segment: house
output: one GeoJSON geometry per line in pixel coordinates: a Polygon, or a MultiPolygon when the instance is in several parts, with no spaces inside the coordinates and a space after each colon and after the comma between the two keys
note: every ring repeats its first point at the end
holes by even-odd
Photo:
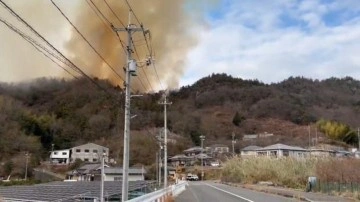
{"type": "MultiPolygon", "coordinates": [[[[67,173],[67,178],[68,180],[77,181],[100,181],[101,179],[101,164],[87,164],[75,170],[71,171],[67,173]]],[[[104,165],[104,181],[121,181],[122,179],[123,169],[119,167],[109,167],[108,165],[104,165]]],[[[145,174],[147,173],[145,169],[143,168],[129,168],[129,172],[128,180],[130,181],[134,181],[145,180],[145,174]]]]}
{"type": "Polygon", "coordinates": [[[194,156],[199,154],[203,152],[204,152],[206,151],[202,148],[198,146],[195,147],[194,147],[184,150],[183,153],[187,156],[194,156]]]}
{"type": "Polygon", "coordinates": [[[53,164],[66,164],[66,165],[70,163],[70,158],[71,152],[70,154],[70,149],[66,149],[64,150],[56,150],[51,152],[50,157],[50,162],[53,164]]]}
{"type": "Polygon", "coordinates": [[[240,153],[241,156],[243,157],[256,156],[257,154],[257,150],[263,148],[258,146],[253,145],[249,145],[251,146],[248,146],[242,149],[240,153]]]}
{"type": "Polygon", "coordinates": [[[327,149],[323,149],[311,148],[310,150],[309,148],[310,156],[313,157],[334,157],[335,155],[335,151],[333,150],[327,149]]]}
{"type": "MultiPolygon", "coordinates": [[[[104,169],[104,174],[105,176],[104,181],[122,181],[123,169],[122,167],[108,167],[104,169]]],[[[146,170],[142,167],[143,168],[129,168],[128,175],[128,181],[144,181],[145,179],[146,170]]],[[[101,169],[98,169],[98,176],[101,177],[101,169]]]]}
{"type": "Polygon", "coordinates": [[[260,148],[256,150],[257,154],[257,156],[266,156],[278,158],[281,157],[292,157],[297,158],[302,157],[306,157],[308,152],[307,151],[306,149],[299,147],[290,146],[282,144],[276,144],[261,148],[260,148]]]}
{"type": "Polygon", "coordinates": [[[215,145],[211,145],[210,148],[210,153],[213,154],[217,154],[228,153],[229,151],[229,147],[227,145],[219,144],[213,144],[215,145]]]}
{"type": "Polygon", "coordinates": [[[254,134],[247,134],[243,135],[243,141],[250,140],[252,140],[260,138],[265,138],[274,136],[274,134],[265,132],[264,133],[254,134]]]}
{"type": "Polygon", "coordinates": [[[169,157],[169,161],[174,167],[181,166],[189,166],[193,165],[195,158],[193,157],[187,156],[183,154],[179,154],[174,156],[170,158],[169,157]]]}
{"type": "MultiPolygon", "coordinates": [[[[94,169],[95,170],[101,169],[101,164],[99,163],[93,163],[91,164],[86,164],[77,169],[68,172],[67,175],[67,180],[84,181],[95,181],[95,176],[93,173],[94,169]]],[[[106,165],[104,165],[104,167],[109,167],[106,165]]]]}
{"type": "Polygon", "coordinates": [[[87,144],[86,144],[71,148],[71,154],[70,163],[75,162],[76,159],[81,159],[82,161],[89,162],[102,162],[100,161],[103,155],[104,155],[105,159],[105,162],[108,162],[109,153],[109,149],[107,147],[101,146],[93,143],[89,143],[87,144]]]}

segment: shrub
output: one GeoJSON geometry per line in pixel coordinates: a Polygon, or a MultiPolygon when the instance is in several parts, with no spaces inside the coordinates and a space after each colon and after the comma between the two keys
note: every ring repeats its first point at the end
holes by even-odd
{"type": "Polygon", "coordinates": [[[253,183],[257,183],[261,181],[270,181],[277,185],[294,188],[305,188],[308,176],[315,176],[315,166],[317,160],[313,159],[304,159],[298,160],[291,158],[281,158],[277,159],[273,158],[263,157],[244,159],[237,157],[229,160],[224,166],[222,173],[222,180],[225,181],[230,182],[253,183]]]}

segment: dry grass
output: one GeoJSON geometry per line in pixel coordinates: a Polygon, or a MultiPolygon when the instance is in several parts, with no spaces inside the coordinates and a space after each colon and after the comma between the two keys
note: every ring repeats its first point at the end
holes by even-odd
{"type": "Polygon", "coordinates": [[[311,159],[307,159],[297,160],[290,158],[282,158],[278,159],[263,157],[244,159],[236,157],[227,162],[224,167],[222,174],[222,180],[225,181],[230,182],[253,183],[257,183],[261,181],[270,181],[276,185],[294,188],[305,188],[308,176],[314,176],[316,169],[316,162],[319,160],[311,159]]]}

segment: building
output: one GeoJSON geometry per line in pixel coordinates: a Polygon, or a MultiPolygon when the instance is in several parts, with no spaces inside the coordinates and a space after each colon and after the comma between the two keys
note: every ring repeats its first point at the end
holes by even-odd
{"type": "Polygon", "coordinates": [[[101,146],[93,143],[89,143],[87,144],[86,144],[71,148],[71,155],[70,162],[75,162],[77,158],[78,159],[81,159],[82,161],[89,162],[101,162],[101,159],[104,154],[105,160],[105,162],[108,162],[109,156],[109,150],[107,147],[101,146]]]}
{"type": "Polygon", "coordinates": [[[197,147],[193,147],[185,150],[182,152],[187,156],[195,156],[203,152],[204,152],[206,151],[202,148],[198,146],[195,146],[197,147]]]}
{"type": "Polygon", "coordinates": [[[51,152],[50,157],[50,162],[53,164],[69,164],[70,162],[70,155],[71,157],[70,149],[66,149],[64,150],[56,150],[51,152]]]}
{"type": "Polygon", "coordinates": [[[257,150],[263,148],[258,146],[252,145],[250,146],[248,146],[242,149],[240,153],[241,156],[243,157],[247,157],[256,156],[257,154],[257,150]]]}
{"type": "Polygon", "coordinates": [[[213,144],[215,145],[211,145],[210,148],[211,153],[214,154],[214,153],[217,154],[228,153],[229,151],[229,146],[221,144],[213,144]]]}
{"type": "Polygon", "coordinates": [[[247,134],[243,135],[242,141],[243,139],[243,141],[250,140],[254,140],[260,138],[265,138],[274,136],[274,134],[265,132],[264,133],[254,134],[247,134]]]}
{"type": "MultiPolygon", "coordinates": [[[[79,168],[74,170],[67,173],[67,180],[76,181],[100,181],[101,179],[101,164],[97,163],[95,164],[87,164],[79,168]]],[[[122,179],[123,169],[119,167],[109,167],[108,165],[104,165],[104,181],[121,181],[122,179]]],[[[131,181],[136,181],[145,180],[145,174],[147,173],[145,169],[143,168],[129,168],[129,173],[128,180],[131,181]]]]}
{"type": "Polygon", "coordinates": [[[174,156],[170,158],[169,157],[169,161],[174,167],[181,166],[190,166],[194,164],[195,158],[193,157],[187,156],[183,154],[179,154],[174,156]]]}
{"type": "Polygon", "coordinates": [[[260,148],[256,150],[257,154],[257,156],[267,156],[276,158],[285,157],[292,157],[297,158],[302,157],[306,157],[308,153],[306,149],[299,147],[290,146],[282,144],[275,144],[266,147],[260,148]]]}
{"type": "MultiPolygon", "coordinates": [[[[121,181],[122,179],[123,172],[123,168],[117,167],[107,167],[109,168],[105,168],[104,171],[105,176],[104,181],[121,181]]],[[[144,181],[145,179],[146,170],[142,167],[143,168],[129,168],[129,170],[128,175],[129,173],[128,180],[131,181],[144,181]]],[[[96,170],[99,172],[99,178],[101,175],[101,169],[96,170]]]]}

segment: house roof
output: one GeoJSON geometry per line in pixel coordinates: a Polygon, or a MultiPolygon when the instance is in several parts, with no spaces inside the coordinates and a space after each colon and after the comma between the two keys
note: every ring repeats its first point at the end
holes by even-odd
{"type": "MultiPolygon", "coordinates": [[[[105,168],[104,171],[105,174],[122,174],[123,172],[123,168],[119,167],[108,167],[110,168],[105,168]]],[[[145,169],[141,168],[129,168],[129,169],[128,173],[131,174],[145,174],[147,173],[145,169]]]]}
{"type": "Polygon", "coordinates": [[[184,153],[197,151],[202,151],[203,149],[201,147],[197,146],[189,148],[183,151],[186,152],[184,153]]]}
{"type": "Polygon", "coordinates": [[[201,153],[197,155],[196,154],[196,158],[201,159],[210,159],[213,158],[207,155],[208,154],[201,153]]]}
{"type": "Polygon", "coordinates": [[[175,161],[178,160],[185,159],[183,160],[192,159],[192,157],[187,156],[183,154],[179,154],[177,155],[176,155],[170,158],[170,159],[175,161]]]}
{"type": "Polygon", "coordinates": [[[263,148],[257,149],[257,151],[272,150],[287,150],[302,151],[307,151],[306,149],[299,147],[290,146],[283,144],[273,144],[275,145],[271,145],[263,148]]]}
{"type": "Polygon", "coordinates": [[[244,151],[253,151],[263,148],[255,145],[251,145],[249,146],[245,147],[241,150],[244,151]]]}
{"type": "Polygon", "coordinates": [[[103,146],[93,143],[86,143],[88,144],[79,145],[72,148],[74,148],[83,147],[89,145],[89,146],[93,146],[100,147],[108,149],[107,147],[103,146]]]}

